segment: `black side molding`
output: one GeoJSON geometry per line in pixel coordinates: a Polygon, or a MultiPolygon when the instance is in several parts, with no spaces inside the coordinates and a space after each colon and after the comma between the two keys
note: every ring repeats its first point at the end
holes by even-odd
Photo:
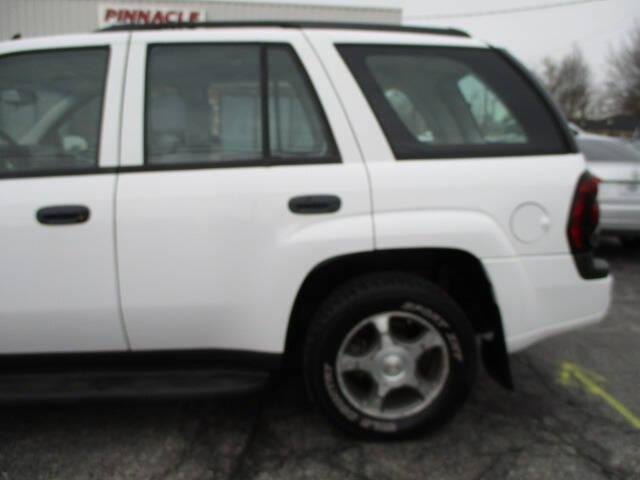
{"type": "Polygon", "coordinates": [[[223,350],[194,350],[190,351],[109,352],[91,353],[0,354],[0,404],[28,401],[53,401],[73,399],[120,399],[162,397],[166,398],[189,397],[215,397],[255,392],[265,387],[274,373],[280,369],[282,354],[272,353],[223,350]]]}
{"type": "Polygon", "coordinates": [[[253,371],[278,371],[281,367],[282,354],[237,350],[204,349],[200,350],[119,351],[103,352],[0,354],[0,377],[6,374],[31,374],[68,372],[75,371],[79,372],[128,371],[136,370],[145,371],[155,371],[203,369],[233,370],[238,369],[253,371]]]}
{"type": "Polygon", "coordinates": [[[0,376],[0,404],[8,404],[22,402],[63,401],[67,400],[161,398],[188,398],[217,397],[254,393],[266,387],[270,378],[267,372],[238,371],[218,370],[213,368],[200,370],[136,371],[69,372],[43,374],[5,375],[0,376]]]}

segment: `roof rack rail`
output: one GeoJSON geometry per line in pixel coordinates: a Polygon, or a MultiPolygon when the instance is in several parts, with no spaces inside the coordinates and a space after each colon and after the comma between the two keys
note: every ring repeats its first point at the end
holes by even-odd
{"type": "Polygon", "coordinates": [[[215,28],[267,27],[294,28],[312,28],[335,29],[368,30],[395,32],[407,32],[467,37],[471,37],[468,33],[460,29],[381,24],[334,22],[258,21],[223,21],[218,22],[177,23],[159,24],[124,24],[111,26],[98,30],[99,32],[120,31],[136,31],[182,29],[215,28]]]}

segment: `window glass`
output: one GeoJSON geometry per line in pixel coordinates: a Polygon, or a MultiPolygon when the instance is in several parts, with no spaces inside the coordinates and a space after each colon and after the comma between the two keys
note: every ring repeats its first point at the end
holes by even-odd
{"type": "Polygon", "coordinates": [[[367,98],[397,158],[438,158],[557,153],[566,153],[568,149],[557,121],[536,92],[518,72],[496,52],[486,49],[440,47],[372,46],[339,46],[339,50],[367,98]]]}
{"type": "Polygon", "coordinates": [[[424,118],[414,106],[407,94],[397,88],[390,87],[384,90],[386,99],[400,119],[406,127],[418,141],[431,143],[435,140],[433,131],[429,126],[424,118]]]}
{"type": "Polygon", "coordinates": [[[527,143],[527,137],[520,124],[511,112],[489,87],[473,74],[469,74],[458,81],[458,87],[476,123],[483,142],[492,143],[510,143],[523,144],[527,143]]]}
{"type": "Polygon", "coordinates": [[[229,162],[284,161],[337,158],[336,150],[318,101],[291,48],[283,46],[235,45],[202,44],[198,45],[170,45],[154,46],[150,49],[147,79],[147,93],[146,152],[148,164],[171,165],[229,162]],[[263,99],[263,72],[268,72],[264,78],[268,99],[263,99]],[[265,69],[260,68],[262,61],[266,61],[265,69]],[[266,56],[262,55],[261,48],[266,48],[266,56]],[[268,140],[262,137],[268,131],[268,140]],[[266,107],[267,116],[261,111],[266,107]]]}
{"type": "Polygon", "coordinates": [[[578,136],[577,140],[580,148],[588,160],[597,161],[620,162],[636,162],[640,161],[640,154],[630,145],[619,140],[613,139],[596,139],[582,138],[578,136]]]}
{"type": "Polygon", "coordinates": [[[169,45],[152,47],[149,54],[147,78],[147,120],[146,124],[147,160],[149,164],[186,164],[219,162],[238,160],[254,160],[262,158],[262,122],[260,92],[260,54],[258,46],[200,45],[169,45]]]}
{"type": "Polygon", "coordinates": [[[98,147],[104,89],[108,59],[108,48],[53,51],[15,54],[0,58],[0,173],[38,172],[56,170],[79,170],[95,168],[98,163],[98,147]]]}
{"type": "Polygon", "coordinates": [[[302,158],[335,157],[335,148],[330,140],[326,123],[316,99],[290,49],[285,47],[269,47],[268,51],[270,147],[272,158],[302,158]]]}
{"type": "Polygon", "coordinates": [[[57,137],[50,139],[60,143],[65,151],[82,151],[97,152],[98,148],[98,136],[94,134],[95,123],[100,117],[102,105],[102,98],[95,97],[79,105],[75,110],[71,111],[67,117],[60,122],[59,126],[50,132],[57,137]]]}

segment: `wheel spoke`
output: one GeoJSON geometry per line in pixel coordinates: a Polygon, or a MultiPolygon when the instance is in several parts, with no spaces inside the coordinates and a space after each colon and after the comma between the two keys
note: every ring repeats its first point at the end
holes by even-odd
{"type": "Polygon", "coordinates": [[[435,348],[439,348],[444,347],[444,340],[438,333],[432,330],[429,330],[418,339],[416,341],[404,344],[403,347],[409,352],[413,359],[417,361],[420,356],[425,352],[435,348]]]}
{"type": "Polygon", "coordinates": [[[377,383],[377,389],[376,391],[378,396],[383,399],[385,398],[392,388],[392,386],[385,381],[381,380],[380,379],[377,383]]]}
{"type": "Polygon", "coordinates": [[[444,340],[442,336],[433,330],[428,330],[422,337],[420,340],[420,344],[421,344],[425,351],[430,349],[444,346],[444,340]]]}
{"type": "Polygon", "coordinates": [[[423,398],[427,398],[427,397],[433,389],[434,383],[418,377],[414,370],[411,374],[407,375],[405,379],[405,386],[413,389],[417,391],[423,398]]]}
{"type": "Polygon", "coordinates": [[[392,388],[388,383],[383,380],[377,380],[375,389],[369,397],[365,401],[366,407],[373,410],[377,412],[381,412],[383,408],[383,404],[385,399],[389,392],[392,388]]]}
{"type": "Polygon", "coordinates": [[[374,316],[371,321],[377,331],[379,335],[382,349],[394,346],[395,342],[391,335],[390,330],[390,316],[386,314],[374,316]]]}
{"type": "Polygon", "coordinates": [[[340,356],[338,363],[338,370],[341,372],[353,371],[359,369],[359,358],[355,356],[344,353],[340,356]]]}
{"type": "Polygon", "coordinates": [[[376,412],[381,412],[384,398],[379,396],[375,393],[373,393],[363,402],[365,407],[370,409],[376,412]]]}
{"type": "Polygon", "coordinates": [[[428,398],[428,397],[434,389],[435,384],[432,382],[424,380],[419,380],[415,388],[423,398],[424,399],[428,398]]]}
{"type": "Polygon", "coordinates": [[[376,351],[372,351],[362,356],[353,355],[343,352],[340,356],[338,363],[338,368],[340,372],[357,371],[363,371],[373,373],[374,367],[374,358],[376,351]]]}

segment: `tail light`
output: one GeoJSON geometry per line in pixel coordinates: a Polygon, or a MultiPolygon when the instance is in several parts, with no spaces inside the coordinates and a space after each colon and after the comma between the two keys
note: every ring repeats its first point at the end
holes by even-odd
{"type": "Polygon", "coordinates": [[[581,177],[578,183],[570,213],[568,228],[568,238],[572,253],[577,254],[589,252],[594,248],[594,235],[598,226],[600,215],[598,201],[597,199],[599,179],[586,171],[581,177]]]}

